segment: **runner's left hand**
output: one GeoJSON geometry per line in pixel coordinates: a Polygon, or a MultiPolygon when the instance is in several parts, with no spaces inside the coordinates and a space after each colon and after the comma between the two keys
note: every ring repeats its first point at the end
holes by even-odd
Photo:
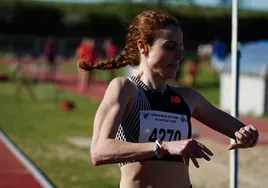
{"type": "Polygon", "coordinates": [[[247,126],[240,128],[240,130],[235,132],[236,141],[237,141],[236,143],[232,144],[231,143],[228,147],[229,150],[241,148],[247,148],[254,147],[256,144],[257,146],[259,134],[258,131],[255,126],[251,125],[247,125],[247,126]]]}

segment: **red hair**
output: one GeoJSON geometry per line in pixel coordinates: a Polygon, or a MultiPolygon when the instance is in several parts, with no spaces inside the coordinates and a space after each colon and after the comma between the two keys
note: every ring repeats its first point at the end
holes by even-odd
{"type": "Polygon", "coordinates": [[[83,59],[79,61],[79,67],[84,70],[89,71],[96,69],[102,69],[100,70],[109,69],[117,69],[128,65],[135,66],[139,65],[140,61],[140,57],[137,45],[137,39],[141,39],[148,45],[152,46],[156,38],[159,37],[159,32],[156,32],[160,29],[163,29],[170,25],[173,25],[177,27],[180,27],[177,19],[167,13],[153,10],[143,11],[135,17],[128,29],[126,40],[126,44],[124,48],[120,53],[120,54],[113,57],[96,65],[92,65],[87,59],[83,59]]]}

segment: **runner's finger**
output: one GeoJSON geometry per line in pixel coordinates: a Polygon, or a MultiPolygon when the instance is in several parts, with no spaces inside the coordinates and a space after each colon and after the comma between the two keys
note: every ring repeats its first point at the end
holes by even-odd
{"type": "Polygon", "coordinates": [[[205,152],[211,156],[213,156],[213,154],[211,150],[210,150],[204,145],[200,143],[196,144],[205,152]]]}
{"type": "Polygon", "coordinates": [[[253,130],[253,137],[254,137],[253,141],[257,141],[255,140],[258,139],[259,135],[258,131],[255,126],[251,125],[248,126],[252,129],[250,130],[253,130]]]}
{"type": "Polygon", "coordinates": [[[236,131],[235,133],[236,139],[237,139],[242,142],[246,143],[247,141],[239,131],[236,131]]]}
{"type": "Polygon", "coordinates": [[[241,143],[233,143],[235,144],[231,144],[228,146],[228,150],[236,149],[241,148],[245,148],[245,144],[241,143]]]}
{"type": "Polygon", "coordinates": [[[252,140],[251,135],[246,129],[242,129],[244,130],[238,131],[242,134],[244,141],[245,139],[246,143],[252,143],[252,140]]]}
{"type": "Polygon", "coordinates": [[[191,155],[190,157],[192,161],[197,168],[199,168],[199,164],[195,156],[191,155]]]}
{"type": "Polygon", "coordinates": [[[182,158],[185,165],[189,166],[189,157],[185,156],[186,155],[181,155],[182,158]]]}
{"type": "Polygon", "coordinates": [[[205,152],[201,151],[200,150],[200,154],[202,157],[203,158],[208,161],[212,160],[211,159],[205,152]]]}

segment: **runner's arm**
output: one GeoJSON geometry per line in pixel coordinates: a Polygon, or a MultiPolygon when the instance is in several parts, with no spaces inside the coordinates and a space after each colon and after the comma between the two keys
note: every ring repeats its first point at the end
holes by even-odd
{"type": "Polygon", "coordinates": [[[225,112],[219,109],[206,100],[202,95],[198,93],[193,90],[191,90],[192,102],[193,105],[192,110],[193,110],[192,115],[194,118],[211,128],[231,138],[235,139],[235,132],[246,125],[237,119],[225,112]]]}
{"type": "Polygon", "coordinates": [[[154,143],[134,143],[116,140],[115,139],[116,133],[120,123],[123,118],[128,105],[131,98],[131,93],[136,93],[136,88],[130,81],[125,78],[116,78],[112,80],[108,87],[104,97],[97,111],[94,122],[93,135],[91,147],[91,160],[94,165],[110,164],[115,163],[122,163],[130,161],[135,161],[155,156],[154,149],[154,143]]]}

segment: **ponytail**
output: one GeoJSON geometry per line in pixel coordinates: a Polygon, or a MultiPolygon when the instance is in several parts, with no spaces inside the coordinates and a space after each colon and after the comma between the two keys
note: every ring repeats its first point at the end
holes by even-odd
{"type": "Polygon", "coordinates": [[[90,63],[87,59],[83,59],[79,60],[79,68],[86,71],[91,71],[95,69],[102,70],[114,69],[118,69],[122,67],[124,67],[128,65],[132,66],[136,66],[139,65],[139,60],[138,53],[136,53],[135,49],[130,47],[127,44],[126,47],[122,50],[120,54],[105,61],[101,62],[96,65],[91,65],[91,61],[90,63]]]}
{"type": "Polygon", "coordinates": [[[139,53],[138,48],[136,42],[140,35],[140,32],[138,28],[133,25],[131,25],[128,29],[128,31],[126,39],[126,45],[124,49],[120,52],[120,54],[96,65],[91,65],[91,61],[90,63],[87,59],[82,59],[78,62],[81,69],[87,71],[91,71],[95,69],[103,70],[112,69],[120,69],[118,68],[124,67],[128,65],[132,66],[136,66],[139,65],[140,61],[139,53]]]}

